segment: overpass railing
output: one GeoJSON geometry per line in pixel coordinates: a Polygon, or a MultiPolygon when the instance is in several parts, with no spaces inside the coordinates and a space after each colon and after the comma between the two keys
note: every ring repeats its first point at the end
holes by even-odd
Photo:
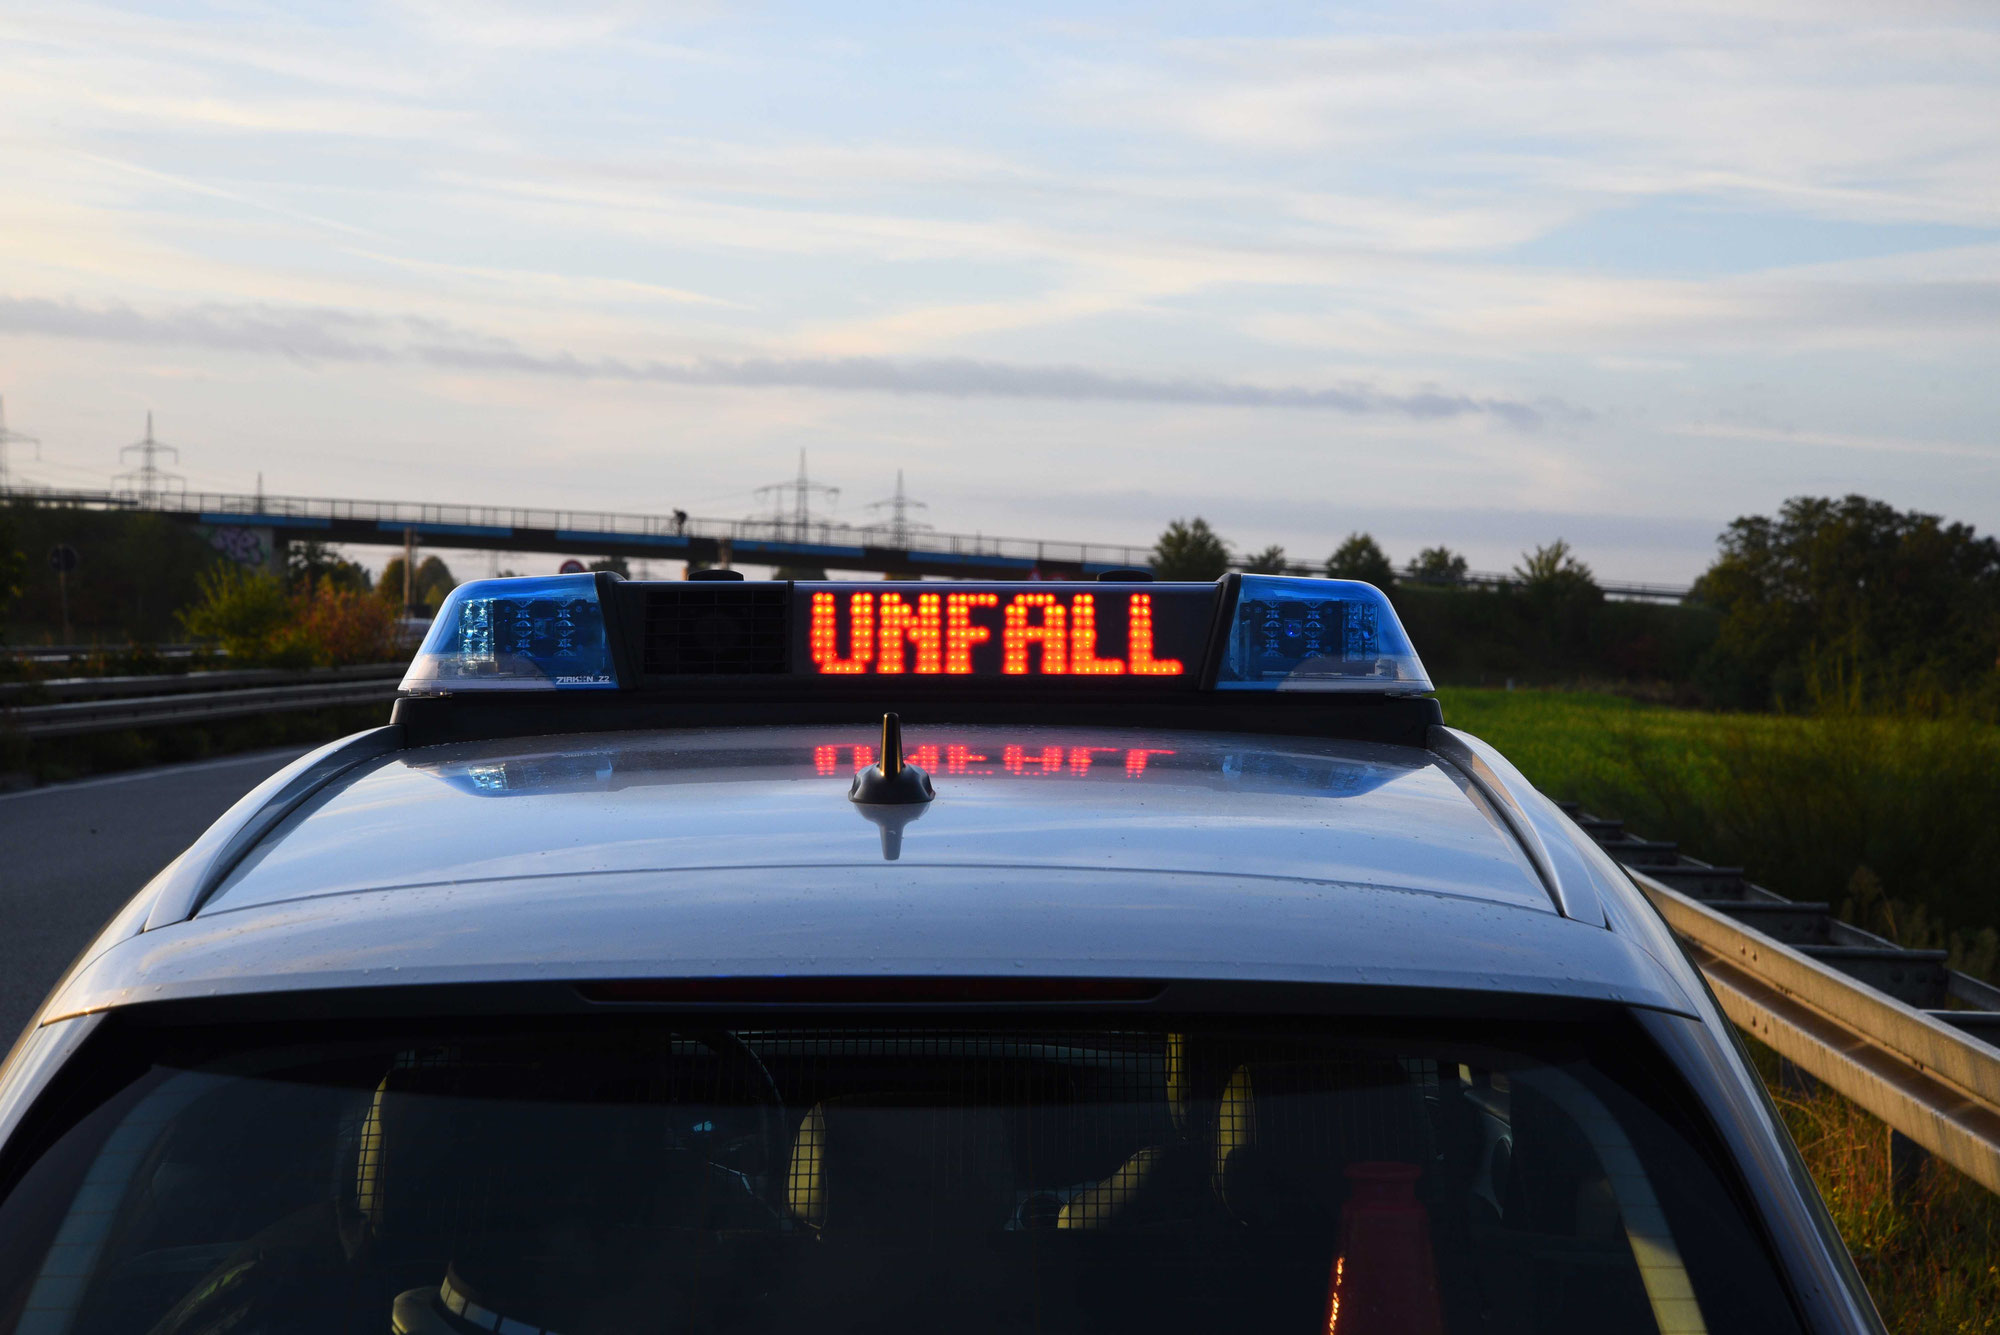
{"type": "MultiPolygon", "coordinates": [[[[801,563],[813,562],[815,549],[837,562],[839,553],[875,549],[906,552],[915,557],[990,557],[1035,564],[1147,568],[1152,563],[1149,547],[898,529],[889,524],[802,523],[776,518],[725,519],[552,508],[174,491],[142,499],[127,493],[14,488],[0,495],[33,503],[147,511],[210,522],[331,524],[335,522],[371,526],[389,542],[405,528],[443,527],[462,537],[489,536],[497,549],[518,531],[573,536],[586,552],[590,538],[655,540],[704,539],[754,547],[794,549],[801,563]]],[[[1599,588],[1610,597],[1679,602],[1690,592],[1685,586],[1643,582],[1599,581],[1599,588]]],[[[1502,588],[1520,583],[1517,577],[1501,572],[1467,572],[1455,577],[1403,577],[1418,586],[1502,588]]],[[[1323,565],[1290,561],[1282,573],[1324,574],[1323,565]]]]}
{"type": "Polygon", "coordinates": [[[1060,563],[1147,566],[1151,550],[1138,546],[924,531],[899,532],[887,524],[860,525],[829,521],[797,522],[773,518],[725,519],[573,509],[176,491],[144,499],[110,492],[44,491],[15,488],[3,495],[33,502],[145,511],[250,524],[274,519],[362,522],[388,531],[432,525],[464,530],[493,529],[496,540],[515,530],[642,538],[695,538],[800,547],[879,548],[1060,563]]]}

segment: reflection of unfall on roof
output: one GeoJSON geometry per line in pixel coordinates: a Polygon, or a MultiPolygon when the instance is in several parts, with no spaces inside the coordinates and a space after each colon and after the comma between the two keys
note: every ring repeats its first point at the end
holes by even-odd
{"type": "MultiPolygon", "coordinates": [[[[1010,745],[976,750],[964,744],[914,746],[906,755],[907,762],[929,773],[955,775],[1008,774],[1030,776],[1065,774],[1083,776],[1121,757],[1125,776],[1142,777],[1152,757],[1175,755],[1172,749],[1100,746],[1010,745]]],[[[832,744],[813,747],[814,772],[826,776],[864,769],[875,762],[876,748],[865,744],[832,744]],[[844,768],[840,760],[845,752],[849,762],[844,768]]]]}
{"type": "Polygon", "coordinates": [[[809,645],[811,660],[822,675],[863,674],[974,675],[976,649],[998,644],[1000,671],[1006,675],[1091,676],[1123,675],[1178,676],[1187,671],[1183,659],[1155,656],[1153,597],[1147,593],[1106,593],[1100,610],[1098,593],[1017,592],[985,591],[917,594],[820,591],[811,595],[809,645]],[[1123,632],[1122,658],[1108,652],[1123,632]]]}

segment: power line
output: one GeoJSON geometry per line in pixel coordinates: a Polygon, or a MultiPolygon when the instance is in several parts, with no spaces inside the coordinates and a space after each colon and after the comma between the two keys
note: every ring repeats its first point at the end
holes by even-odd
{"type": "Polygon", "coordinates": [[[11,444],[32,444],[35,448],[36,462],[40,461],[40,440],[35,437],[9,430],[5,424],[4,397],[0,397],[0,490],[4,490],[11,486],[7,457],[7,446],[11,444]]]}
{"type": "Polygon", "coordinates": [[[136,450],[140,463],[137,468],[117,475],[113,480],[113,491],[132,496],[142,504],[155,505],[170,491],[185,495],[186,487],[185,478],[157,467],[159,455],[170,455],[173,462],[179,463],[180,454],[177,448],[157,441],[153,433],[153,416],[150,410],[146,413],[146,433],[143,439],[119,450],[121,463],[136,450]]]}

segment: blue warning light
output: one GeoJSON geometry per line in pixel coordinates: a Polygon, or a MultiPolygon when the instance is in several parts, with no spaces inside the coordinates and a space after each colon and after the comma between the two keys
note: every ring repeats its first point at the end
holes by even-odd
{"type": "Polygon", "coordinates": [[[1215,684],[1218,690],[1333,691],[1421,695],[1434,689],[1388,598],[1376,587],[1359,581],[1244,575],[1224,631],[1227,637],[1215,684]]]}
{"type": "Polygon", "coordinates": [[[617,689],[618,685],[595,574],[480,580],[460,585],[447,597],[399,688],[408,694],[439,694],[483,690],[617,689]]]}

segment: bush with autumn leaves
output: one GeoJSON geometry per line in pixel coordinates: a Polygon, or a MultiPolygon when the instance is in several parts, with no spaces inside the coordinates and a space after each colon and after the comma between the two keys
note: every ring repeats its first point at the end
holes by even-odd
{"type": "Polygon", "coordinates": [[[272,576],[226,562],[215,565],[198,579],[198,599],[180,613],[180,622],[192,637],[217,643],[234,665],[296,668],[331,667],[392,661],[398,657],[396,609],[366,590],[331,579],[296,581],[291,589],[272,576]]]}

